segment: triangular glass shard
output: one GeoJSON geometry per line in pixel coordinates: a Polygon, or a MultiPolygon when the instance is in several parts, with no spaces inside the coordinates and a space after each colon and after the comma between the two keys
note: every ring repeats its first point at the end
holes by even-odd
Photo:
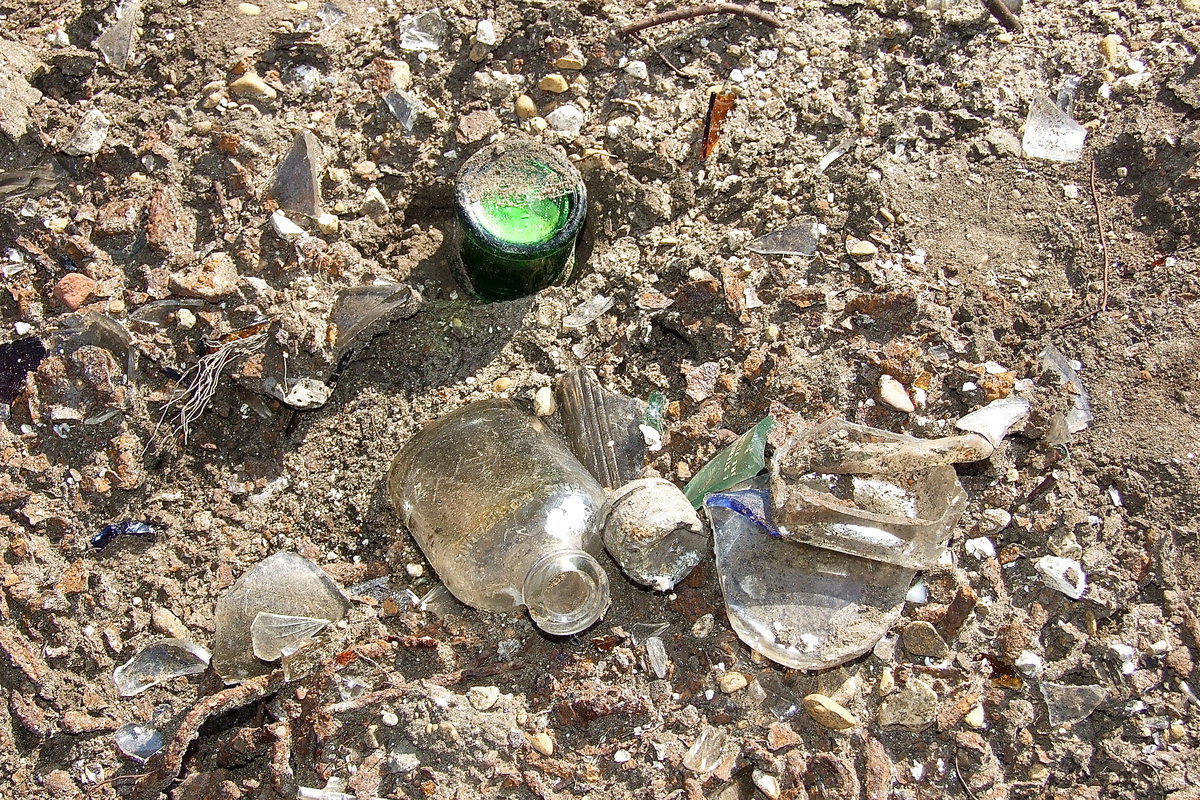
{"type": "Polygon", "coordinates": [[[165,639],[143,648],[127,662],[114,670],[113,680],[121,696],[126,697],[137,695],[155,685],[177,677],[198,674],[206,669],[211,658],[207,650],[189,641],[178,639],[165,639]]]}
{"type": "Polygon", "coordinates": [[[398,319],[410,316],[420,308],[421,296],[406,284],[385,283],[354,287],[340,292],[331,319],[337,330],[335,349],[340,352],[360,341],[364,341],[381,327],[398,319]]]}
{"type": "Polygon", "coordinates": [[[399,45],[401,49],[408,51],[435,51],[440,49],[448,31],[448,25],[438,11],[432,9],[417,15],[407,17],[400,25],[399,34],[399,45]]]}
{"type": "Polygon", "coordinates": [[[1027,157],[1068,162],[1078,161],[1082,155],[1084,144],[1088,131],[1044,94],[1034,98],[1027,117],[1022,143],[1023,152],[1027,157]]]}
{"type": "Polygon", "coordinates": [[[315,135],[306,130],[295,137],[292,147],[279,166],[269,194],[286,210],[307,215],[314,218],[322,213],[321,182],[322,158],[320,144],[315,135]]]}
{"type": "Polygon", "coordinates": [[[93,43],[108,64],[118,69],[123,69],[128,63],[136,37],[138,17],[140,12],[141,0],[123,0],[117,7],[115,20],[93,43]]]}
{"type": "Polygon", "coordinates": [[[331,623],[326,619],[286,615],[264,612],[257,615],[251,625],[251,634],[253,650],[256,657],[265,661],[273,661],[295,652],[300,647],[311,642],[318,633],[331,623]]]}
{"type": "Polygon", "coordinates": [[[389,111],[405,130],[410,132],[414,129],[418,116],[427,109],[427,106],[412,93],[398,89],[393,89],[384,94],[382,98],[389,111]]]}
{"type": "Polygon", "coordinates": [[[747,247],[750,251],[766,255],[771,254],[805,256],[812,256],[816,254],[820,234],[818,221],[813,218],[807,218],[764,235],[750,242],[747,247]]]}

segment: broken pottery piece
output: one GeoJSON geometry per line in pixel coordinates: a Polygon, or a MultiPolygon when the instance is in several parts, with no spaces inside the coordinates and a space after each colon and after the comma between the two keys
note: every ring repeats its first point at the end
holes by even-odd
{"type": "Polygon", "coordinates": [[[164,639],[143,648],[128,661],[114,670],[113,679],[120,695],[124,697],[134,696],[158,684],[178,677],[202,673],[210,663],[210,655],[207,650],[189,641],[178,639],[164,639]]]}
{"type": "Polygon", "coordinates": [[[685,495],[673,483],[657,478],[632,481],[611,493],[598,516],[605,548],[631,580],[659,591],[667,591],[685,577],[702,559],[708,544],[701,521],[685,495]]]}
{"type": "Polygon", "coordinates": [[[765,448],[768,437],[775,424],[774,417],[768,416],[728,446],[719,452],[703,467],[693,477],[684,488],[684,493],[695,508],[699,508],[708,494],[724,490],[753,477],[763,470],[765,463],[765,448]]]}
{"type": "Polygon", "coordinates": [[[250,629],[253,649],[255,657],[264,661],[274,661],[290,654],[313,641],[315,636],[331,623],[328,619],[270,613],[263,612],[256,615],[250,629]]]}
{"type": "Polygon", "coordinates": [[[321,146],[315,135],[311,131],[305,130],[297,134],[289,151],[277,169],[275,178],[269,193],[279,204],[282,209],[316,218],[322,213],[321,174],[323,168],[321,146]]]}
{"type": "Polygon", "coordinates": [[[712,527],[718,574],[731,626],[745,644],[770,659],[793,669],[820,669],[833,666],[867,652],[899,618],[915,569],[864,559],[780,538],[771,521],[772,503],[766,480],[761,478],[730,491],[709,495],[705,508],[712,527]]]}
{"type": "Polygon", "coordinates": [[[746,246],[750,251],[765,255],[772,254],[802,256],[813,256],[817,252],[820,228],[816,218],[806,218],[792,224],[768,233],[753,240],[746,246]]]}
{"type": "Polygon", "coordinates": [[[335,582],[314,563],[294,553],[282,552],[268,557],[246,571],[220,599],[216,605],[214,644],[212,665],[228,684],[238,683],[250,678],[269,673],[273,666],[255,656],[252,628],[256,618],[263,613],[320,619],[335,623],[343,618],[350,605],[335,582]]]}
{"type": "Polygon", "coordinates": [[[646,407],[642,401],[603,388],[595,374],[584,366],[567,373],[559,379],[556,389],[557,401],[566,439],[575,455],[604,488],[613,489],[639,477],[644,467],[647,444],[639,425],[645,417],[646,407]]]}
{"type": "Polygon", "coordinates": [[[1088,131],[1044,94],[1038,94],[1031,103],[1026,121],[1022,144],[1023,152],[1027,157],[1068,162],[1079,161],[1088,131]]]}

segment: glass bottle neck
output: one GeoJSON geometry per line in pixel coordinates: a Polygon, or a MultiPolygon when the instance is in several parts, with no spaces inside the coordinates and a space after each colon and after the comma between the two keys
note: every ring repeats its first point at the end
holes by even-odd
{"type": "Polygon", "coordinates": [[[546,554],[536,561],[529,570],[523,583],[523,599],[535,624],[547,633],[555,635],[569,635],[581,632],[601,618],[610,603],[608,581],[604,570],[594,557],[582,550],[566,549],[546,554]]]}

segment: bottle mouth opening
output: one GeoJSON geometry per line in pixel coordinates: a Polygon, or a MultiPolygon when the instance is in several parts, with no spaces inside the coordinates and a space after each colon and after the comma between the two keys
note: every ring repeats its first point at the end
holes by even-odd
{"type": "Polygon", "coordinates": [[[523,587],[524,601],[534,622],[541,630],[553,635],[569,635],[581,632],[600,619],[609,605],[608,579],[602,567],[590,554],[580,550],[565,550],[546,555],[537,561],[526,576],[523,587]]]}

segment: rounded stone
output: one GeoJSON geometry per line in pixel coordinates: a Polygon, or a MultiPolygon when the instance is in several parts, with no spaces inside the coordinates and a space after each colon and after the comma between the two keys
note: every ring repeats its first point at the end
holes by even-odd
{"type": "Polygon", "coordinates": [[[515,101],[515,112],[518,117],[524,119],[536,117],[538,114],[538,107],[532,98],[522,93],[515,101]]]}
{"type": "Polygon", "coordinates": [[[867,259],[874,258],[878,253],[878,247],[870,241],[854,239],[848,239],[846,247],[846,251],[852,258],[859,259],[867,259]]]}
{"type": "Polygon", "coordinates": [[[726,694],[732,694],[745,688],[748,684],[748,678],[743,674],[736,671],[730,671],[722,675],[719,682],[719,686],[721,691],[726,694]]]}
{"type": "Polygon", "coordinates": [[[553,93],[563,93],[569,90],[569,83],[561,74],[553,73],[542,78],[538,85],[541,90],[553,93]]]}

